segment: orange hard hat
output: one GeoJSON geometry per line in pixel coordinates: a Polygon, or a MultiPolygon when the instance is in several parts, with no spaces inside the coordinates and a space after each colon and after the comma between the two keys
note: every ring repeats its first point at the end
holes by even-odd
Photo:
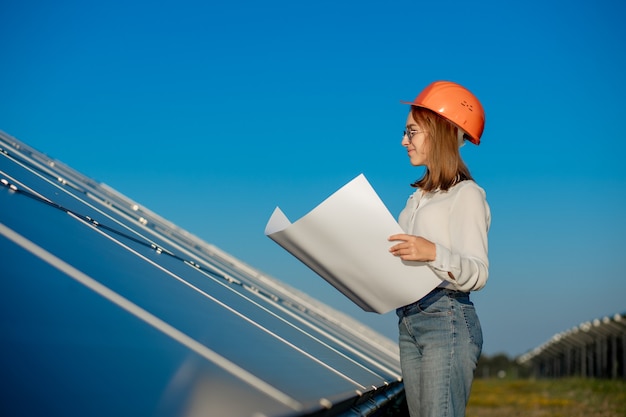
{"type": "Polygon", "coordinates": [[[435,81],[426,87],[416,98],[413,102],[408,102],[402,101],[402,103],[429,109],[437,113],[464,131],[468,135],[471,142],[477,145],[480,143],[480,138],[484,130],[485,116],[484,110],[479,100],[468,90],[457,83],[446,81],[435,81]]]}

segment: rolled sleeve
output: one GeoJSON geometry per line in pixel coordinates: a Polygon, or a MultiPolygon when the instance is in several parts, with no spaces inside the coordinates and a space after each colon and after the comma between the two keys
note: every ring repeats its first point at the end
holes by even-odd
{"type": "Polygon", "coordinates": [[[435,260],[427,263],[439,278],[450,283],[457,290],[466,292],[479,290],[485,285],[488,278],[488,266],[481,260],[477,258],[465,257],[453,253],[448,249],[440,244],[436,244],[436,256],[435,260]]]}

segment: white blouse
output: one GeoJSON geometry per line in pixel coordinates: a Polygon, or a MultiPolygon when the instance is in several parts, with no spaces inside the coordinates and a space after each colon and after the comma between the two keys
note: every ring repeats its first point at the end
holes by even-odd
{"type": "Polygon", "coordinates": [[[474,182],[469,180],[460,182],[448,190],[425,193],[418,189],[408,200],[406,206],[399,216],[399,224],[407,234],[423,237],[436,244],[436,260],[427,263],[431,268],[444,282],[439,286],[467,292],[482,289],[488,278],[488,232],[491,220],[490,209],[486,200],[485,191],[474,182]]]}

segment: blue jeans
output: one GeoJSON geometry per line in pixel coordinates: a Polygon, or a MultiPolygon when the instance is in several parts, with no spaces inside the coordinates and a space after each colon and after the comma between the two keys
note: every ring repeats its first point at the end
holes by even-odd
{"type": "Polygon", "coordinates": [[[469,396],[475,368],[482,349],[482,328],[468,293],[445,289],[437,288],[417,302],[397,309],[399,320],[399,341],[401,365],[408,406],[411,417],[458,417],[465,416],[465,409],[469,396]]]}

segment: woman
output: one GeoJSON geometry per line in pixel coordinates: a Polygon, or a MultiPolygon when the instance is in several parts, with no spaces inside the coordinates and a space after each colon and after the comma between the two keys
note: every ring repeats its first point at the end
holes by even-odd
{"type": "Polygon", "coordinates": [[[449,82],[440,81],[431,83],[411,104],[402,143],[407,150],[411,165],[426,167],[423,177],[411,185],[417,188],[399,217],[399,222],[405,233],[390,236],[389,241],[395,241],[389,252],[405,261],[425,262],[442,281],[437,288],[415,303],[396,309],[399,320],[399,342],[402,372],[410,415],[414,417],[433,417],[464,416],[473,378],[473,373],[482,349],[482,330],[468,292],[483,288],[488,278],[488,246],[487,235],[490,224],[490,210],[483,190],[473,180],[468,169],[460,157],[459,148],[467,139],[478,146],[484,127],[484,114],[482,106],[475,96],[462,86],[449,82]]]}

